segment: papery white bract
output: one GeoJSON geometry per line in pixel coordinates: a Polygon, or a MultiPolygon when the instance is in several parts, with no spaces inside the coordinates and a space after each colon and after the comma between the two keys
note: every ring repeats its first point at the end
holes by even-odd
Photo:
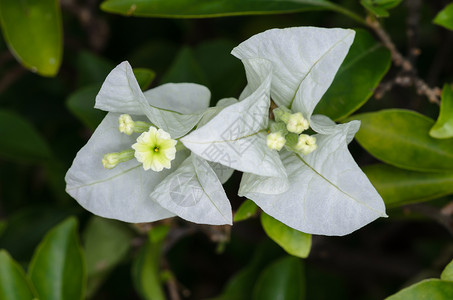
{"type": "MultiPolygon", "coordinates": [[[[130,65],[124,61],[109,74],[96,98],[96,107],[109,112],[95,131],[89,141],[78,153],[66,175],[66,191],[78,201],[83,207],[97,215],[134,223],[155,221],[177,215],[192,222],[217,225],[232,223],[231,207],[215,171],[210,164],[186,150],[175,151],[175,139],[189,132],[203,117],[209,105],[210,93],[206,87],[196,84],[183,83],[177,84],[166,84],[143,93],[140,89],[130,65]],[[121,162],[112,169],[105,169],[102,164],[103,155],[109,153],[129,153],[134,145],[136,159],[121,162]],[[184,193],[196,196],[194,201],[198,205],[180,207],[180,197],[167,191],[169,186],[179,189],[184,193]],[[191,185],[180,184],[176,175],[182,173],[192,178],[191,185]],[[150,124],[156,125],[159,129],[153,127],[146,130],[142,130],[150,124]],[[202,213],[210,208],[210,216],[202,213]],[[131,114],[130,119],[123,114],[131,114]]],[[[232,174],[227,172],[221,175],[222,183],[232,174]]],[[[108,166],[111,161],[105,161],[108,166]]]]}
{"type": "Polygon", "coordinates": [[[248,83],[241,96],[242,101],[221,112],[208,123],[182,139],[183,143],[195,153],[206,159],[224,163],[220,160],[211,159],[205,151],[214,145],[228,153],[227,146],[233,142],[217,134],[214,139],[211,134],[223,123],[233,126],[227,120],[232,118],[232,112],[245,111],[254,111],[254,120],[244,113],[242,118],[235,119],[235,126],[242,128],[251,128],[255,119],[261,120],[268,117],[268,111],[255,109],[256,103],[262,103],[263,108],[270,103],[270,98],[280,107],[291,112],[296,117],[290,123],[288,130],[298,133],[309,125],[317,133],[312,138],[303,136],[297,142],[300,152],[282,150],[276,159],[276,151],[266,151],[263,147],[267,136],[260,133],[259,129],[266,129],[267,122],[263,121],[255,130],[244,131],[245,134],[235,136],[234,142],[249,138],[253,134],[258,137],[247,152],[255,154],[254,160],[238,160],[229,166],[245,172],[242,179],[239,194],[251,199],[261,207],[267,214],[296,229],[307,233],[329,235],[344,235],[356,230],[379,217],[385,216],[385,207],[382,199],[350,155],[347,146],[360,126],[360,122],[354,121],[339,126],[325,116],[312,116],[313,110],[329,86],[346,55],[354,37],[354,31],[342,29],[327,29],[310,27],[300,28],[276,29],[270,30],[252,37],[235,48],[231,53],[244,62],[248,83]],[[284,167],[283,173],[281,167],[283,163],[284,167]]]}

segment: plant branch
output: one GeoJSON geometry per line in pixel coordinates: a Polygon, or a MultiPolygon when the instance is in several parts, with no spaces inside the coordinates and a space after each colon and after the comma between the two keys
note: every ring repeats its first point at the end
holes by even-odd
{"type": "MultiPolygon", "coordinates": [[[[441,93],[440,89],[436,87],[432,88],[428,86],[426,82],[417,76],[417,71],[414,67],[410,60],[404,57],[398,50],[388,34],[382,27],[376,18],[369,16],[367,18],[367,25],[372,29],[382,42],[384,46],[390,50],[393,62],[397,66],[402,68],[402,73],[398,75],[395,79],[395,83],[399,84],[403,82],[405,86],[408,82],[407,86],[412,85],[415,87],[418,94],[426,96],[431,103],[440,104],[439,97],[441,93]],[[401,80],[402,77],[406,80],[401,80]]],[[[387,90],[388,90],[389,86],[386,86],[387,90]]]]}
{"type": "Polygon", "coordinates": [[[61,7],[75,16],[76,16],[80,23],[87,33],[90,46],[96,52],[102,51],[106,44],[109,34],[109,28],[106,22],[95,14],[96,5],[94,5],[93,1],[84,5],[77,3],[77,0],[60,0],[61,7]]]}

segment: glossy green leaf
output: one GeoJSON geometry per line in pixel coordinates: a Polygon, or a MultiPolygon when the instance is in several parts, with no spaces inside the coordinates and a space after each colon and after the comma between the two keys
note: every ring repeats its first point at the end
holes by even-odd
{"type": "Polygon", "coordinates": [[[429,130],[434,125],[434,120],[413,111],[397,109],[391,109],[370,113],[366,113],[353,116],[352,119],[361,120],[361,127],[355,137],[361,146],[374,156],[379,159],[387,163],[401,168],[418,171],[439,172],[453,172],[453,139],[441,140],[433,138],[429,136],[429,130]]]}
{"type": "Polygon", "coordinates": [[[253,291],[253,300],[273,300],[277,299],[282,300],[301,300],[305,299],[305,279],[304,277],[302,263],[300,259],[293,257],[285,257],[274,262],[263,271],[258,279],[253,291]]]}
{"type": "Polygon", "coordinates": [[[311,248],[311,235],[296,230],[284,224],[263,212],[261,214],[261,223],[267,235],[279,245],[286,251],[290,254],[298,257],[305,258],[308,256],[311,248]]]}
{"type": "Polygon", "coordinates": [[[453,261],[451,261],[445,268],[441,274],[441,280],[446,281],[453,281],[453,261]]]}
{"type": "Polygon", "coordinates": [[[49,231],[37,248],[31,261],[29,268],[29,275],[35,287],[40,299],[53,300],[75,300],[84,299],[86,280],[86,274],[84,257],[83,252],[80,246],[77,231],[77,219],[70,217],[49,231]]]}
{"type": "MultiPolygon", "coordinates": [[[[96,83],[79,89],[72,93],[67,99],[66,104],[68,108],[84,125],[93,130],[97,127],[105,116],[106,112],[94,108],[95,104],[95,98],[101,87],[101,83],[96,83]]],[[[155,76],[154,72],[148,69],[142,68],[134,68],[134,73],[141,88],[144,89],[150,85],[155,76]]]]}
{"type": "Polygon", "coordinates": [[[191,48],[183,47],[180,51],[177,56],[174,60],[172,64],[162,78],[161,83],[167,83],[171,82],[175,83],[182,82],[190,82],[204,85],[208,82],[206,75],[198,63],[191,48]]]}
{"type": "Polygon", "coordinates": [[[52,76],[56,75],[60,66],[62,57],[62,25],[60,8],[58,0],[46,0],[34,1],[26,0],[22,1],[12,0],[0,0],[0,21],[2,28],[4,37],[11,51],[22,64],[32,71],[44,76],[52,76]]]}
{"type": "Polygon", "coordinates": [[[161,0],[149,1],[143,0],[139,1],[129,0],[107,0],[102,3],[101,7],[104,11],[126,15],[153,17],[188,18],[199,18],[244,15],[267,14],[290,13],[318,9],[334,9],[337,7],[330,2],[323,0],[298,0],[300,1],[276,0],[271,1],[261,0],[201,0],[195,1],[181,0],[171,1],[161,0]]]}
{"type": "Polygon", "coordinates": [[[131,247],[131,242],[133,235],[127,224],[113,220],[101,218],[93,215],[86,228],[84,234],[84,241],[87,270],[88,283],[87,288],[87,297],[93,296],[97,289],[104,281],[108,275],[127,255],[131,247]]]}
{"type": "Polygon", "coordinates": [[[77,90],[68,97],[66,104],[68,108],[84,125],[93,130],[98,126],[106,114],[105,112],[94,108],[95,102],[95,98],[102,84],[94,84],[77,90]]]}
{"type": "Polygon", "coordinates": [[[390,52],[373,38],[369,33],[364,30],[356,30],[356,35],[353,43],[345,59],[337,73],[333,82],[315,109],[315,113],[326,115],[335,121],[346,117],[361,107],[372,95],[374,90],[377,86],[390,67],[391,59],[390,52]]]}
{"type": "Polygon", "coordinates": [[[406,170],[383,164],[378,164],[363,167],[363,170],[374,186],[382,197],[385,203],[387,208],[399,206],[411,203],[433,200],[446,195],[453,194],[453,172],[449,173],[430,173],[406,170]]]}
{"type": "Polygon", "coordinates": [[[34,299],[35,297],[32,286],[29,280],[26,276],[21,266],[4,250],[0,250],[0,300],[27,300],[34,299]]]}
{"type": "Polygon", "coordinates": [[[154,79],[156,75],[155,72],[149,69],[143,68],[134,68],[133,71],[136,78],[138,82],[140,87],[142,90],[146,90],[154,79]]]}
{"type": "Polygon", "coordinates": [[[410,286],[385,299],[388,300],[423,300],[427,299],[432,300],[449,300],[453,299],[453,282],[444,281],[437,279],[428,279],[415,284],[410,286]]]}
{"type": "Polygon", "coordinates": [[[254,202],[248,199],[241,204],[241,205],[234,215],[233,220],[235,222],[237,222],[245,220],[251,217],[257,213],[258,207],[254,202]]]}
{"type": "Polygon", "coordinates": [[[34,162],[41,162],[51,160],[51,152],[46,142],[39,133],[28,120],[17,114],[10,111],[0,110],[0,131],[0,156],[17,160],[21,162],[27,161],[34,162]]]}
{"type": "Polygon", "coordinates": [[[136,289],[143,299],[150,300],[165,300],[165,295],[162,288],[162,284],[160,276],[160,260],[162,252],[163,243],[167,235],[170,228],[167,226],[161,225],[163,226],[157,226],[150,230],[146,244],[142,248],[138,256],[134,262],[132,272],[136,289]]]}
{"type": "Polygon", "coordinates": [[[398,5],[403,1],[401,0],[361,0],[360,3],[371,13],[378,17],[388,17],[389,15],[388,11],[387,10],[392,8],[398,5]]]}
{"type": "Polygon", "coordinates": [[[453,30],[453,3],[449,3],[443,10],[438,13],[433,21],[434,23],[442,26],[450,30],[453,30]]]}
{"type": "Polygon", "coordinates": [[[453,88],[451,85],[445,84],[442,92],[441,99],[441,103],[439,117],[434,125],[431,129],[429,133],[432,137],[441,139],[444,138],[449,138],[453,137],[453,88]]]}

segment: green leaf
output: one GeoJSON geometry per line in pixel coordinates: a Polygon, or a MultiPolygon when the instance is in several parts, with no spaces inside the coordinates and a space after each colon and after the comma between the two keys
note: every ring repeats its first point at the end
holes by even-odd
{"type": "Polygon", "coordinates": [[[49,231],[37,248],[31,261],[29,268],[29,275],[36,289],[40,299],[53,300],[60,299],[62,300],[83,299],[85,291],[86,277],[85,263],[83,253],[79,243],[77,232],[77,219],[70,217],[49,231]]]}
{"type": "Polygon", "coordinates": [[[88,282],[87,289],[87,297],[93,296],[97,289],[104,281],[108,275],[127,255],[131,247],[131,242],[133,235],[125,223],[99,217],[93,216],[89,222],[85,230],[84,237],[85,252],[87,271],[88,282]]]}
{"type": "Polygon", "coordinates": [[[146,90],[154,79],[156,75],[155,72],[149,69],[145,68],[135,68],[134,67],[133,72],[138,82],[141,89],[142,90],[146,90]]]}
{"type": "Polygon", "coordinates": [[[413,111],[397,109],[389,109],[371,113],[366,113],[353,116],[352,119],[361,120],[361,128],[355,136],[360,145],[377,158],[389,164],[405,169],[418,171],[437,172],[442,172],[453,171],[453,139],[443,140],[435,139],[429,136],[429,131],[435,122],[427,117],[413,111]]]}
{"type": "Polygon", "coordinates": [[[167,235],[170,228],[167,226],[161,225],[163,226],[157,226],[150,230],[146,244],[141,250],[138,256],[134,262],[132,272],[136,288],[143,299],[152,300],[165,300],[165,295],[163,291],[160,275],[160,262],[162,251],[163,243],[167,235]]]}
{"type": "Polygon", "coordinates": [[[252,300],[273,300],[277,299],[282,300],[301,300],[305,299],[305,280],[303,272],[302,263],[300,259],[293,257],[284,257],[271,264],[260,275],[254,288],[253,296],[252,300]]]}
{"type": "Polygon", "coordinates": [[[200,0],[196,1],[180,0],[169,1],[163,0],[148,1],[118,0],[107,0],[102,3],[101,9],[107,12],[136,16],[155,17],[186,18],[199,18],[244,15],[269,14],[290,13],[318,9],[329,8],[332,4],[324,0],[311,0],[287,1],[245,0],[200,0]]]}
{"type": "Polygon", "coordinates": [[[453,30],[453,3],[450,3],[441,11],[437,14],[433,21],[436,24],[444,27],[450,30],[453,30]]]}
{"type": "Polygon", "coordinates": [[[453,261],[451,261],[445,268],[441,274],[441,280],[446,281],[453,281],[453,261]]]}
{"type": "Polygon", "coordinates": [[[10,111],[0,110],[0,131],[0,156],[2,156],[22,162],[26,161],[31,162],[44,162],[49,160],[52,156],[50,149],[46,142],[32,124],[19,115],[10,111]]]}
{"type": "Polygon", "coordinates": [[[377,164],[363,167],[363,170],[373,185],[382,197],[385,203],[387,208],[391,207],[395,207],[411,203],[433,200],[446,195],[453,194],[453,172],[449,173],[429,173],[406,170],[383,164],[377,164]]]}
{"type": "Polygon", "coordinates": [[[445,84],[442,92],[441,99],[441,103],[439,117],[434,125],[431,129],[429,133],[432,137],[440,139],[449,138],[453,137],[453,89],[451,85],[445,84]]]}
{"type": "Polygon", "coordinates": [[[248,199],[244,201],[236,212],[234,216],[233,221],[236,222],[242,221],[248,219],[254,215],[255,215],[258,209],[258,206],[251,200],[248,199]]]}
{"type": "Polygon", "coordinates": [[[93,130],[98,126],[106,114],[105,112],[94,108],[96,95],[99,91],[101,84],[95,84],[77,90],[68,97],[66,104],[68,108],[84,125],[93,130]]]}
{"type": "Polygon", "coordinates": [[[22,64],[32,71],[44,76],[52,76],[56,75],[60,66],[62,57],[62,25],[60,8],[58,0],[23,1],[11,0],[0,0],[0,22],[2,26],[3,35],[11,51],[22,64]]]}
{"type": "Polygon", "coordinates": [[[6,250],[0,250],[0,300],[27,300],[34,299],[36,295],[34,292],[31,284],[20,265],[16,262],[13,259],[6,250]]]}
{"type": "Polygon", "coordinates": [[[311,235],[296,230],[284,224],[263,212],[261,214],[261,223],[267,235],[279,245],[286,251],[290,254],[298,257],[305,258],[308,256],[311,248],[311,235]]]}
{"type": "Polygon", "coordinates": [[[422,300],[426,299],[433,300],[448,300],[453,299],[453,282],[443,281],[436,279],[428,279],[415,284],[410,286],[385,299],[388,300],[422,300]]]}
{"type": "Polygon", "coordinates": [[[195,58],[192,50],[187,47],[183,47],[180,51],[175,59],[172,64],[162,78],[161,83],[167,83],[171,82],[175,83],[182,82],[189,82],[201,84],[206,85],[207,81],[206,75],[200,66],[195,58]]]}
{"type": "Polygon", "coordinates": [[[401,0],[361,0],[360,3],[371,13],[378,17],[388,17],[389,15],[388,11],[387,10],[392,8],[398,5],[403,1],[401,0]]]}
{"type": "Polygon", "coordinates": [[[391,63],[391,55],[389,51],[379,43],[366,31],[358,29],[354,41],[345,59],[337,73],[333,82],[315,109],[315,113],[327,115],[333,120],[337,120],[345,118],[358,109],[372,96],[374,90],[388,70],[391,63]]]}

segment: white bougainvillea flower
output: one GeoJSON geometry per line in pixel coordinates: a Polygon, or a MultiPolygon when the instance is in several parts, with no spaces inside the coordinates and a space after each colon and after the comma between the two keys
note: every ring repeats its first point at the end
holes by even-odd
{"type": "Polygon", "coordinates": [[[253,84],[254,91],[243,100],[232,104],[226,107],[205,124],[181,139],[182,143],[193,152],[207,160],[221,164],[240,171],[253,173],[262,176],[270,177],[281,182],[282,189],[288,188],[288,183],[286,173],[277,151],[270,149],[267,145],[267,135],[269,119],[268,115],[270,103],[271,63],[258,59],[246,61],[263,74],[268,74],[263,78],[249,78],[249,83],[253,84]]]}
{"type": "MultiPolygon", "coordinates": [[[[264,151],[260,141],[250,146],[250,153],[261,153],[254,162],[240,161],[234,168],[245,172],[242,178],[239,194],[251,199],[268,214],[293,228],[307,233],[329,235],[344,235],[352,232],[380,217],[386,216],[384,203],[372,185],[353,159],[347,148],[347,144],[352,140],[360,125],[359,121],[353,121],[346,124],[336,124],[326,116],[312,115],[313,111],[320,99],[332,82],[353,41],[355,31],[342,29],[328,29],[308,27],[277,29],[270,30],[252,37],[235,48],[231,53],[244,62],[248,84],[241,95],[239,103],[228,108],[235,111],[235,106],[244,111],[252,111],[260,114],[257,119],[268,118],[268,110],[258,111],[254,108],[255,103],[246,101],[257,94],[268,95],[284,113],[279,120],[287,125],[286,145],[281,151],[264,151]],[[283,162],[288,184],[286,184],[283,176],[276,176],[270,171],[263,175],[261,162],[267,162],[266,169],[280,170],[283,162]],[[297,137],[308,126],[316,133],[312,136],[305,133],[297,137]],[[277,152],[280,159],[274,158],[277,152]]],[[[232,141],[218,137],[215,141],[208,136],[221,122],[231,116],[226,109],[204,126],[194,131],[182,139],[183,143],[195,153],[206,159],[210,159],[203,151],[207,144],[216,145],[227,145],[232,141]]],[[[242,128],[250,127],[250,118],[245,117],[234,121],[242,128]]],[[[234,138],[236,142],[248,138],[247,132],[234,138]]],[[[260,128],[264,128],[268,125],[263,121],[260,128]]],[[[266,134],[262,134],[262,139],[265,144],[266,134]]]]}
{"type": "Polygon", "coordinates": [[[209,109],[210,91],[202,85],[184,83],[163,85],[145,92],[141,91],[130,66],[127,62],[123,62],[109,74],[96,98],[96,107],[108,111],[108,113],[85,146],[79,151],[65,178],[67,184],[66,191],[85,208],[95,214],[105,217],[134,223],[155,221],[177,215],[192,222],[217,225],[232,223],[231,206],[221,185],[231,176],[232,171],[213,163],[209,163],[176,144],[176,140],[188,132],[213,109],[209,109]]]}
{"type": "Polygon", "coordinates": [[[143,164],[144,171],[151,169],[154,171],[159,172],[163,170],[164,168],[169,169],[171,168],[171,161],[176,157],[176,145],[177,141],[172,139],[168,133],[160,129],[151,126],[147,132],[143,132],[137,139],[137,143],[133,144],[132,147],[135,151],[134,155],[137,160],[143,164]]]}

